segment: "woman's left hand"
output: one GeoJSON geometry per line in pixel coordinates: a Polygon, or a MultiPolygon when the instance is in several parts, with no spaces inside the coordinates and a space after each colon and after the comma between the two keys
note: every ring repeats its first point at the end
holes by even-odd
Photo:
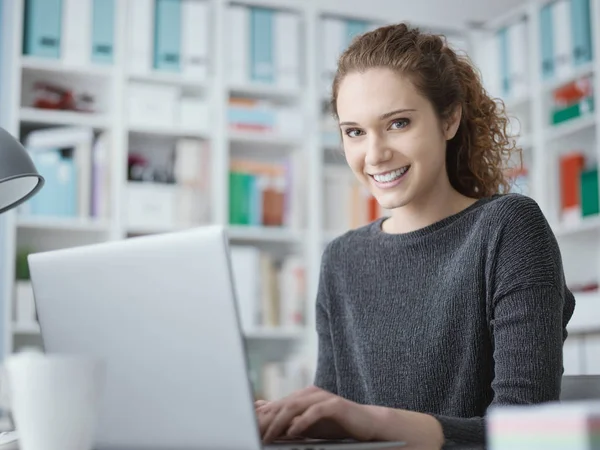
{"type": "Polygon", "coordinates": [[[256,410],[259,421],[261,435],[265,443],[269,443],[274,440],[295,437],[326,439],[341,439],[348,438],[360,441],[370,441],[375,439],[377,426],[381,420],[382,408],[368,405],[362,405],[345,399],[313,386],[293,393],[289,396],[279,400],[257,405],[256,410]]]}

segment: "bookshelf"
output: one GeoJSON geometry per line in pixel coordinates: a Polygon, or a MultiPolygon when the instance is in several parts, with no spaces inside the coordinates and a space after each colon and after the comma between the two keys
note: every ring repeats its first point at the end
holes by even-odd
{"type": "MultiPolygon", "coordinates": [[[[3,355],[39,342],[39,328],[34,319],[25,321],[14,318],[17,308],[13,299],[20,283],[16,281],[19,269],[15,263],[21,250],[38,251],[173,231],[210,222],[228,226],[232,247],[241,247],[257,258],[266,253],[279,265],[296,256],[304,267],[303,320],[298,323],[248,326],[245,333],[258,378],[261,365],[269,365],[269,376],[284,366],[289,375],[288,359],[295,363],[310,381],[316,354],[313,302],[316,294],[321,254],[328,241],[346,230],[351,222],[334,228],[326,226],[324,191],[327,169],[343,170],[344,159],[337,144],[324,135],[324,119],[326,73],[341,47],[323,54],[324,19],[352,20],[354,28],[364,20],[364,30],[389,22],[389,10],[374,11],[368,18],[349,15],[345,6],[320,5],[318,1],[267,0],[185,0],[205,4],[211,32],[207,42],[188,52],[203,51],[207,67],[183,72],[153,68],[152,55],[132,52],[150,44],[152,34],[141,32],[132,37],[131,31],[154,22],[136,9],[155,0],[114,1],[114,51],[112,64],[81,62],[23,54],[24,0],[2,3],[0,86],[0,125],[23,140],[38,130],[62,127],[80,127],[93,130],[96,141],[102,135],[106,151],[103,168],[111,174],[101,187],[106,207],[99,216],[57,217],[26,215],[16,210],[0,217],[0,300],[3,306],[0,316],[3,333],[0,345],[3,355]],[[232,32],[232,20],[239,20],[248,11],[231,16],[232,7],[267,7],[282,13],[295,17],[298,35],[297,60],[286,60],[294,70],[285,83],[251,82],[246,74],[234,74],[236,62],[229,52],[239,37],[232,32]],[[165,211],[173,209],[173,194],[182,184],[153,185],[142,199],[138,182],[130,180],[132,154],[142,149],[149,166],[167,164],[164,149],[180,149],[179,145],[208,155],[203,164],[205,185],[193,197],[207,200],[199,221],[180,223],[168,212],[159,217],[132,220],[131,203],[165,211]],[[299,208],[283,218],[283,225],[264,225],[255,217],[250,224],[230,224],[231,189],[230,178],[231,166],[248,163],[289,165],[302,170],[291,177],[295,183],[287,199],[299,208]],[[96,112],[57,111],[32,106],[31,85],[40,80],[90,90],[96,100],[96,112]],[[237,105],[258,105],[267,116],[271,110],[276,110],[274,131],[263,132],[231,125],[232,101],[238,99],[237,105]],[[141,103],[147,110],[168,104],[151,121],[139,113],[141,103]],[[130,103],[135,93],[137,104],[130,103]]],[[[451,38],[464,39],[463,28],[445,29],[451,38]]],[[[147,167],[138,162],[134,172],[156,177],[147,167]]]]}
{"type": "Polygon", "coordinates": [[[509,114],[519,122],[515,127],[518,143],[523,146],[523,158],[527,171],[525,189],[539,203],[555,234],[562,254],[566,280],[576,297],[576,310],[568,327],[569,336],[565,344],[565,374],[600,374],[598,355],[600,351],[600,295],[598,289],[600,274],[600,216],[597,210],[598,188],[594,171],[600,161],[600,116],[597,107],[584,107],[599,93],[600,55],[600,1],[560,0],[556,1],[531,1],[470,32],[475,60],[481,69],[487,89],[504,100],[509,114]],[[501,55],[505,47],[507,64],[503,65],[501,55]],[[580,106],[575,114],[570,114],[574,104],[580,106]],[[572,88],[575,93],[575,97],[568,97],[572,88]]]}

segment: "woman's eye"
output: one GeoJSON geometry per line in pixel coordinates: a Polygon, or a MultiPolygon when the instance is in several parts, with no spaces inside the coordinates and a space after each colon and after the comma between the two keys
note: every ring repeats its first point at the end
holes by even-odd
{"type": "Polygon", "coordinates": [[[399,120],[394,120],[392,123],[392,128],[397,129],[401,129],[405,127],[409,124],[409,120],[407,119],[397,119],[399,120]]]}
{"type": "Polygon", "coordinates": [[[361,131],[357,129],[347,129],[346,131],[346,135],[350,137],[356,137],[360,135],[361,131]]]}

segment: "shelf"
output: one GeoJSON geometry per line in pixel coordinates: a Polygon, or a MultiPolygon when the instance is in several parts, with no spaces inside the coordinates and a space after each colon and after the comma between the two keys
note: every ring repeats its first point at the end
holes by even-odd
{"type": "Polygon", "coordinates": [[[306,334],[305,328],[300,327],[261,327],[257,329],[245,331],[244,336],[248,339],[259,340],[279,340],[302,339],[306,334]]]}
{"type": "Polygon", "coordinates": [[[32,217],[23,216],[17,217],[17,227],[24,229],[32,229],[56,231],[86,232],[103,233],[108,232],[110,228],[109,223],[103,220],[79,218],[44,217],[30,216],[32,217]]]}
{"type": "Polygon", "coordinates": [[[196,129],[190,129],[178,127],[150,126],[145,126],[136,125],[128,127],[131,133],[146,135],[172,137],[190,137],[200,139],[209,139],[209,132],[196,129]]]}
{"type": "Polygon", "coordinates": [[[586,76],[594,74],[594,62],[590,62],[580,67],[575,68],[569,76],[559,79],[546,81],[543,85],[543,90],[548,93],[566,84],[579,79],[586,76]]]}
{"type": "Polygon", "coordinates": [[[521,111],[530,105],[531,99],[529,95],[524,95],[517,97],[511,98],[507,98],[504,102],[507,111],[512,114],[516,111],[521,111]]]}
{"type": "Polygon", "coordinates": [[[150,72],[148,73],[139,74],[133,73],[128,75],[129,81],[133,81],[150,83],[174,86],[199,90],[204,90],[207,84],[205,80],[200,80],[179,74],[173,73],[150,72]]]}
{"type": "Polygon", "coordinates": [[[30,335],[35,335],[40,333],[40,328],[39,323],[35,322],[23,322],[25,323],[14,322],[12,325],[13,334],[30,335]]]}
{"type": "Polygon", "coordinates": [[[269,8],[293,10],[299,12],[303,12],[306,8],[306,2],[299,0],[286,0],[284,4],[279,0],[229,0],[228,3],[235,5],[242,5],[258,7],[265,7],[269,8]]]}
{"type": "Polygon", "coordinates": [[[600,231],[600,216],[591,216],[591,217],[583,219],[579,223],[573,224],[561,224],[555,227],[554,233],[557,238],[573,236],[585,233],[591,232],[595,232],[600,231]]]}
{"type": "Polygon", "coordinates": [[[107,116],[101,114],[53,110],[47,110],[28,107],[23,107],[20,111],[20,122],[35,125],[54,125],[77,126],[90,127],[96,129],[103,129],[108,128],[109,121],[107,116]]]}
{"type": "Polygon", "coordinates": [[[558,125],[550,126],[546,127],[546,141],[552,141],[565,138],[595,126],[596,121],[594,113],[562,123],[558,125]]]}
{"type": "Polygon", "coordinates": [[[295,138],[268,134],[264,134],[249,132],[230,131],[229,134],[231,144],[238,145],[243,145],[256,146],[256,145],[273,147],[278,148],[283,148],[298,147],[302,145],[302,142],[300,138],[295,138]]]}
{"type": "Polygon", "coordinates": [[[567,327],[568,332],[572,334],[581,333],[587,333],[592,332],[596,333],[600,332],[600,294],[596,291],[590,292],[576,292],[574,293],[576,304],[574,313],[567,327]]]}
{"type": "Polygon", "coordinates": [[[109,77],[114,75],[114,68],[111,66],[89,65],[85,66],[81,66],[66,64],[60,60],[54,59],[24,56],[21,59],[21,66],[23,70],[39,72],[64,73],[70,75],[80,75],[98,77],[109,77]]]}
{"type": "Polygon", "coordinates": [[[295,89],[276,87],[278,86],[255,84],[250,84],[246,85],[230,85],[229,92],[231,96],[256,98],[273,100],[278,101],[295,101],[299,99],[301,94],[300,89],[295,89]]]}
{"type": "Polygon", "coordinates": [[[239,226],[235,225],[228,227],[228,235],[232,241],[246,241],[272,243],[288,243],[292,244],[301,242],[305,233],[299,230],[292,230],[282,227],[239,226]]]}

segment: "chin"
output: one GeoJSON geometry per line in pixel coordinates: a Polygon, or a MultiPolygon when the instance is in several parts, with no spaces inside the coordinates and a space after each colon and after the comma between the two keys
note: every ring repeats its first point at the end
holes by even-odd
{"type": "Polygon", "coordinates": [[[410,199],[403,195],[399,195],[398,193],[388,193],[384,194],[374,194],[379,204],[383,209],[390,210],[402,207],[409,203],[410,199]]]}

